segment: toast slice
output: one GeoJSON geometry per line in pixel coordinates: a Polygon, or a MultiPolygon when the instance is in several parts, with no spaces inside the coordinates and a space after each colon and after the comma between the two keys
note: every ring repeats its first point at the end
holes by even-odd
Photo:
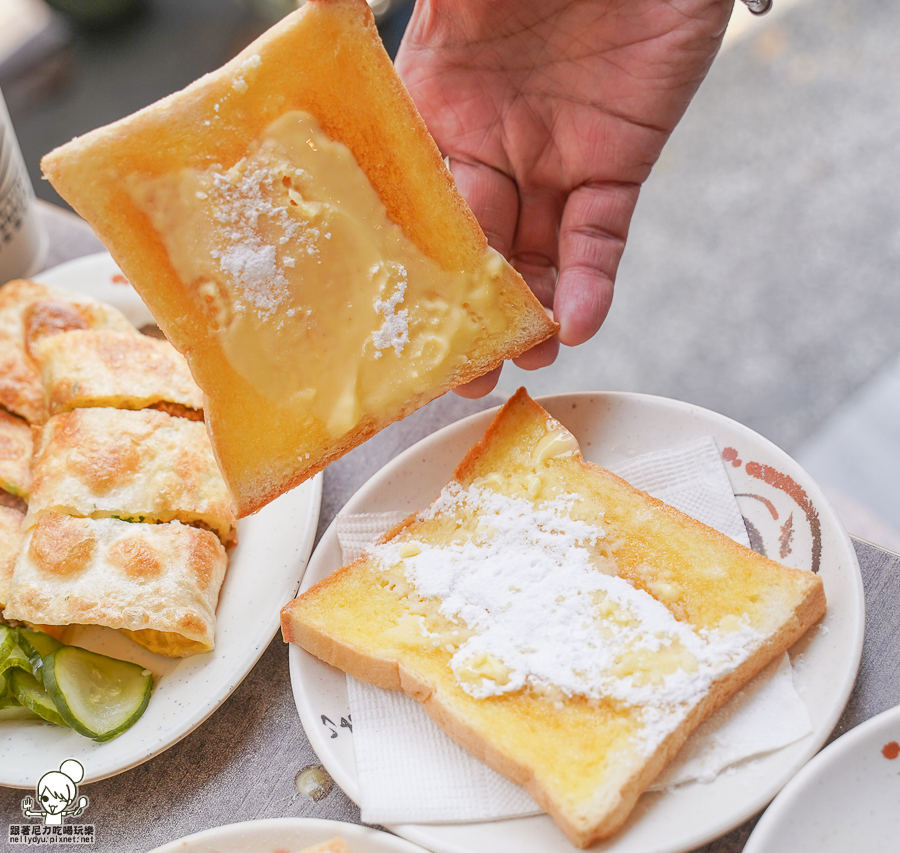
{"type": "Polygon", "coordinates": [[[282,612],[283,637],[361,680],[412,695],[454,740],[528,791],[578,847],[609,836],[621,826],[641,794],[699,723],[766,664],[790,646],[825,613],[823,584],[817,575],[780,566],[653,498],[583,458],[573,435],[520,390],[503,408],[431,507],[405,520],[367,553],[295,599],[282,612]]]}
{"type": "Polygon", "coordinates": [[[254,511],[384,428],[455,386],[473,379],[554,334],[557,329],[519,275],[492,249],[463,199],[383,47],[368,6],[363,0],[312,0],[282,20],[221,69],[136,114],[74,140],[46,155],[41,166],[53,185],[93,227],[175,347],[184,354],[206,399],[204,409],[216,456],[242,516],[254,511]]]}

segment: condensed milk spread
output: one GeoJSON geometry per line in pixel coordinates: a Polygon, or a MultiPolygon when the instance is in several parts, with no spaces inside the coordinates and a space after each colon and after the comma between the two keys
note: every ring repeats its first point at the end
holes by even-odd
{"type": "Polygon", "coordinates": [[[187,168],[154,177],[132,176],[127,190],[158,231],[178,276],[191,284],[230,365],[263,394],[310,414],[334,437],[352,428],[366,411],[393,407],[410,395],[445,381],[478,337],[500,334],[509,323],[490,283],[501,275],[502,258],[489,248],[476,274],[445,270],[425,254],[388,218],[383,203],[347,147],[325,136],[316,119],[303,111],[291,111],[270,124],[241,160],[230,167],[187,168]],[[452,303],[441,294],[455,294],[452,303]]]}

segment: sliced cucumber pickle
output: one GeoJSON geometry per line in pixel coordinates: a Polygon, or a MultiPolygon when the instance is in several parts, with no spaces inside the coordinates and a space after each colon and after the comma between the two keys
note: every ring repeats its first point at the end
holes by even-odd
{"type": "Polygon", "coordinates": [[[15,669],[10,674],[10,686],[13,694],[21,706],[32,711],[41,718],[49,722],[65,726],[65,722],[61,716],[55,704],[43,686],[31,672],[15,669]]]}
{"type": "Polygon", "coordinates": [[[39,721],[42,719],[33,711],[15,702],[14,704],[4,705],[0,705],[0,721],[39,721]]]}
{"type": "Polygon", "coordinates": [[[22,706],[13,694],[9,684],[13,670],[8,669],[6,673],[0,674],[0,721],[9,720],[39,720],[39,716],[31,710],[22,706]]]}
{"type": "Polygon", "coordinates": [[[18,645],[28,658],[34,675],[39,681],[43,680],[41,669],[43,658],[62,647],[63,643],[50,635],[45,633],[26,628],[17,628],[18,645]]]}
{"type": "Polygon", "coordinates": [[[62,646],[43,658],[42,674],[47,691],[65,723],[83,735],[97,741],[109,740],[127,729],[140,717],[147,705],[152,689],[152,675],[137,664],[115,659],[74,646],[62,646]]]}
{"type": "Polygon", "coordinates": [[[20,670],[30,675],[33,674],[31,663],[28,657],[18,644],[14,643],[11,651],[0,661],[0,673],[16,670],[20,670]]]}
{"type": "Polygon", "coordinates": [[[15,646],[17,638],[15,631],[6,625],[0,624],[0,662],[2,662],[11,652],[15,646]]]}

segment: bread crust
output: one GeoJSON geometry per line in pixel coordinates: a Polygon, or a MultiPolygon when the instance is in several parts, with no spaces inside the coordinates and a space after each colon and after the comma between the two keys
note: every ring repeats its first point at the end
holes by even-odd
{"type": "MultiPolygon", "coordinates": [[[[764,666],[796,642],[825,612],[823,582],[814,574],[780,566],[634,488],[606,470],[585,461],[579,454],[553,465],[566,466],[565,483],[589,481],[606,502],[608,523],[614,524],[616,511],[627,515],[631,506],[640,508],[659,540],[670,540],[675,533],[686,538],[696,550],[681,558],[685,573],[666,576],[687,586],[690,573],[696,588],[686,593],[678,616],[699,627],[714,627],[736,604],[705,600],[724,597],[735,586],[734,601],[759,600],[759,605],[745,614],[763,637],[740,664],[720,677],[648,757],[628,755],[598,776],[594,791],[574,800],[563,795],[566,786],[529,750],[511,749],[505,733],[519,716],[533,720],[533,738],[544,737],[561,752],[592,738],[592,712],[601,720],[602,709],[588,712],[575,697],[566,700],[559,715],[568,715],[565,728],[527,692],[514,698],[475,700],[462,691],[447,667],[391,644],[385,633],[405,610],[395,597],[367,579],[379,575],[367,554],[342,568],[287,605],[282,612],[283,637],[355,677],[386,689],[400,689],[417,700],[449,737],[502,774],[523,785],[577,846],[584,847],[619,830],[639,797],[680,748],[693,730],[764,666]],[[690,563],[705,564],[710,553],[727,570],[725,579],[706,578],[690,563]],[[497,725],[496,708],[509,700],[506,726],[497,725]],[[357,627],[335,607],[360,614],[365,623],[357,627]],[[568,745],[559,738],[561,727],[571,732],[568,745]],[[610,505],[611,496],[621,505],[610,505]]],[[[456,469],[453,479],[466,485],[504,461],[531,453],[535,431],[553,420],[521,391],[509,402],[456,469]]],[[[634,543],[621,536],[616,548],[622,556],[620,574],[638,588],[649,582],[629,561],[644,533],[631,521],[634,543]]],[[[420,530],[422,516],[416,512],[386,534],[382,542],[404,542],[427,535],[420,530]]],[[[662,553],[653,558],[665,563],[671,559],[662,542],[652,542],[662,553]]]]}

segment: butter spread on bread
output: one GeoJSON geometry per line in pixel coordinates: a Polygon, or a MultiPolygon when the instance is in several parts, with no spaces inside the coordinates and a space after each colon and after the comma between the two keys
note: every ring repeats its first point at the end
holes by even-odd
{"type": "Polygon", "coordinates": [[[308,417],[325,439],[341,439],[370,410],[395,410],[409,397],[441,384],[466,365],[466,356],[477,340],[504,334],[509,320],[491,285],[501,276],[504,261],[488,248],[482,268],[472,271],[446,270],[421,251],[387,215],[383,204],[346,146],[328,138],[310,114],[294,110],[274,121],[233,168],[188,169],[154,178],[131,176],[130,192],[155,226],[182,281],[197,281],[228,363],[274,405],[295,398],[299,415],[308,417]]]}
{"type": "Polygon", "coordinates": [[[223,68],[138,113],[76,139],[45,156],[42,166],[54,186],[92,225],[174,346],[184,354],[205,398],[204,412],[217,458],[241,515],[252,512],[378,432],[456,385],[472,380],[552,335],[557,329],[516,271],[489,247],[386,53],[364,0],[313,0],[277,24],[223,68]]]}
{"type": "Polygon", "coordinates": [[[406,520],[360,558],[312,588],[282,610],[284,637],[362,680],[410,694],[460,744],[529,791],[577,846],[611,835],[622,825],[638,798],[698,724],[768,662],[795,642],[825,611],[824,591],[817,575],[780,566],[639,491],[581,456],[574,436],[521,391],[508,402],[432,506],[406,520]]]}

